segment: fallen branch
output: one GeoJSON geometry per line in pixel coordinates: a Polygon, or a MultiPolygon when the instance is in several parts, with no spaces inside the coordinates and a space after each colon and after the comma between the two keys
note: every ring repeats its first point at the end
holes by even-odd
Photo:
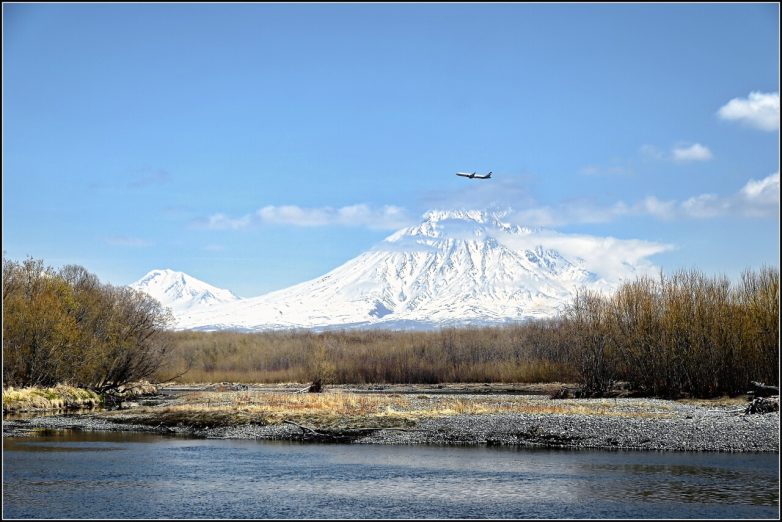
{"type": "Polygon", "coordinates": [[[779,389],[777,386],[767,385],[766,384],[754,381],[750,383],[753,388],[749,393],[753,394],[756,397],[767,397],[777,395],[779,395],[779,389]]]}

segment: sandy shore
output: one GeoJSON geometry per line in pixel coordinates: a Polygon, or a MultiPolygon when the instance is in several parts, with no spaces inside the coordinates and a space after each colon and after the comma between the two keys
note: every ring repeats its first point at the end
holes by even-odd
{"type": "MultiPolygon", "coordinates": [[[[204,387],[172,388],[127,410],[6,418],[3,422],[3,436],[23,436],[60,429],[155,432],[206,438],[289,440],[383,444],[504,445],[528,447],[602,448],[689,451],[779,452],[779,412],[743,416],[741,401],[675,401],[636,398],[551,400],[540,388],[519,386],[451,385],[447,387],[385,387],[381,389],[342,389],[331,393],[387,396],[403,400],[411,415],[394,417],[403,420],[378,426],[377,417],[352,419],[345,423],[320,422],[316,416],[253,422],[253,417],[244,416],[241,421],[225,421],[225,414],[213,422],[188,423],[187,419],[173,424],[158,413],[163,408],[189,400],[204,387]],[[443,409],[445,402],[458,400],[465,412],[443,409]],[[481,406],[480,413],[470,411],[473,404],[481,406]]],[[[291,387],[251,388],[253,400],[262,401],[266,393],[294,392],[291,387]]]]}

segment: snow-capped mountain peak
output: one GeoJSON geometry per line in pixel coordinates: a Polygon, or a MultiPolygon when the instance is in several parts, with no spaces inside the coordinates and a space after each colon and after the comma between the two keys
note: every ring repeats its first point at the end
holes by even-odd
{"type": "Polygon", "coordinates": [[[180,272],[165,270],[153,271],[133,285],[157,298],[174,311],[178,328],[263,330],[267,329],[376,327],[387,328],[432,328],[456,325],[487,325],[553,316],[568,304],[578,290],[585,288],[610,293],[626,275],[647,270],[653,266],[643,258],[665,249],[664,245],[577,235],[570,236],[540,229],[531,229],[510,223],[503,212],[437,210],[426,213],[419,224],[399,230],[368,250],[318,278],[254,298],[240,299],[226,290],[218,289],[180,272]]]}
{"type": "Polygon", "coordinates": [[[144,292],[158,300],[165,306],[171,308],[175,314],[198,307],[210,307],[220,304],[238,301],[240,298],[228,290],[216,287],[195,278],[185,273],[167,269],[156,269],[149,272],[143,277],[130,285],[130,287],[144,292]]]}

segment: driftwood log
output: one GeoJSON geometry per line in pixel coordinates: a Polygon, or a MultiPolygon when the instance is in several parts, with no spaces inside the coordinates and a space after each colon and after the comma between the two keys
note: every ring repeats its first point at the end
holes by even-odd
{"type": "Polygon", "coordinates": [[[296,393],[321,393],[323,390],[322,384],[322,380],[319,378],[314,381],[306,387],[296,391],[296,393]]]}
{"type": "Polygon", "coordinates": [[[757,397],[762,397],[779,396],[779,387],[766,384],[754,381],[750,382],[752,389],[747,393],[757,397]]]}

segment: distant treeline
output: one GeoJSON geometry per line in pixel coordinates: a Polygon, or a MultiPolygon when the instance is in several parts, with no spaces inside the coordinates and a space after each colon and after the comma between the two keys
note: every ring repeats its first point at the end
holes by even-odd
{"type": "Polygon", "coordinates": [[[779,269],[763,268],[758,271],[746,271],[735,285],[723,277],[708,277],[696,270],[680,271],[671,276],[643,277],[622,285],[612,297],[586,292],[579,294],[560,317],[500,327],[448,329],[431,332],[352,331],[316,333],[306,332],[231,333],[171,332],[172,351],[166,375],[185,372],[180,380],[195,382],[220,381],[264,382],[306,382],[319,378],[330,383],[542,382],[549,381],[580,382],[587,393],[600,395],[616,380],[629,381],[649,395],[672,397],[687,395],[704,397],[744,392],[750,380],[778,383],[779,362],[779,269]]]}
{"type": "Polygon", "coordinates": [[[171,317],[153,298],[126,287],[117,287],[101,283],[96,276],[78,265],[68,265],[57,272],[45,266],[41,260],[28,259],[22,262],[4,259],[2,269],[3,328],[3,386],[51,386],[62,383],[104,391],[132,381],[150,377],[156,372],[166,356],[168,346],[165,328],[171,317]]]}
{"type": "Polygon", "coordinates": [[[558,329],[556,321],[540,321],[522,326],[472,329],[447,329],[431,332],[409,332],[378,330],[333,331],[321,333],[301,331],[250,333],[184,331],[171,333],[173,365],[160,374],[179,374],[190,368],[180,379],[189,382],[308,382],[321,377],[325,383],[430,383],[453,382],[541,382],[576,379],[577,374],[567,360],[565,347],[557,354],[558,329]]]}

